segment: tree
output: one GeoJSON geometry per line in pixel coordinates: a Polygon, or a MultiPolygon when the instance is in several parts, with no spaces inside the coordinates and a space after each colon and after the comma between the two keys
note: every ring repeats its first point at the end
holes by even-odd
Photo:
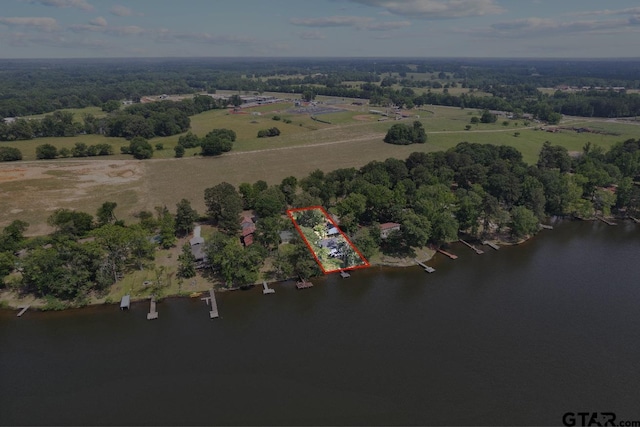
{"type": "Polygon", "coordinates": [[[36,147],[36,155],[37,159],[55,159],[58,153],[56,147],[50,144],[44,144],[36,147]]]}
{"type": "Polygon", "coordinates": [[[278,247],[280,243],[280,233],[284,227],[281,218],[276,216],[270,216],[272,217],[261,218],[256,225],[256,240],[266,248],[270,250],[278,247]]]}
{"type": "Polygon", "coordinates": [[[231,151],[236,135],[234,131],[226,129],[215,129],[210,132],[200,141],[201,153],[204,156],[214,156],[219,155],[225,152],[231,151]]]}
{"type": "Polygon", "coordinates": [[[480,118],[480,122],[485,123],[495,123],[497,120],[497,115],[492,113],[488,110],[484,110],[480,118]]]}
{"type": "Polygon", "coordinates": [[[13,220],[8,226],[4,228],[0,234],[0,252],[14,252],[18,250],[20,246],[24,241],[24,233],[30,224],[21,220],[13,220]]]}
{"type": "Polygon", "coordinates": [[[288,176],[282,180],[280,185],[280,189],[285,196],[287,204],[291,204],[295,195],[298,186],[298,182],[296,177],[292,176],[288,176]]]}
{"type": "Polygon", "coordinates": [[[183,198],[176,206],[175,231],[178,236],[185,236],[190,233],[191,233],[194,227],[194,222],[198,219],[198,215],[197,211],[192,208],[189,200],[183,198]]]}
{"type": "Polygon", "coordinates": [[[538,168],[546,168],[550,169],[557,168],[563,173],[569,171],[571,167],[571,160],[567,148],[557,145],[553,147],[549,141],[545,141],[539,154],[539,158],[537,164],[538,168]]]}
{"type": "Polygon", "coordinates": [[[242,210],[242,199],[234,187],[228,183],[224,182],[205,190],[205,203],[207,207],[207,212],[214,224],[217,224],[220,230],[228,234],[233,234],[237,233],[240,227],[239,220],[239,215],[242,210]]]}
{"type": "Polygon", "coordinates": [[[77,142],[74,147],[71,151],[72,156],[75,157],[87,157],[88,155],[87,150],[88,148],[86,144],[81,142],[77,142]]]}
{"type": "Polygon", "coordinates": [[[539,225],[539,221],[535,214],[530,210],[523,206],[515,206],[511,211],[511,221],[510,226],[512,235],[518,238],[528,235],[534,234],[538,231],[539,225]]]}
{"type": "Polygon", "coordinates": [[[181,145],[177,145],[174,147],[175,157],[177,158],[181,158],[184,156],[185,152],[185,148],[181,145]]]}
{"type": "Polygon", "coordinates": [[[182,251],[178,258],[179,265],[177,274],[178,276],[186,279],[191,278],[196,276],[196,270],[195,266],[196,260],[192,252],[189,244],[183,244],[182,251]]]}
{"type": "Polygon", "coordinates": [[[272,186],[257,195],[255,202],[255,209],[258,216],[262,218],[279,215],[283,213],[287,205],[285,196],[277,186],[272,186]]]}
{"type": "Polygon", "coordinates": [[[471,116],[470,123],[472,124],[476,124],[477,126],[480,122],[480,118],[476,117],[478,116],[473,116],[472,118],[471,116]]]}
{"type": "Polygon", "coordinates": [[[426,134],[420,121],[414,121],[413,125],[411,126],[405,124],[399,123],[392,125],[385,136],[384,142],[399,145],[408,145],[414,143],[424,143],[427,139],[426,134]]]}
{"type": "Polygon", "coordinates": [[[100,208],[99,207],[96,214],[98,226],[100,226],[114,222],[117,219],[114,213],[114,211],[117,206],[117,202],[109,202],[107,201],[102,204],[100,208]]]}
{"type": "Polygon", "coordinates": [[[130,142],[129,149],[131,154],[137,159],[150,159],[153,155],[153,148],[151,144],[145,139],[138,136],[133,138],[130,142]]]}
{"type": "Polygon", "coordinates": [[[87,234],[93,227],[93,216],[87,213],[74,211],[67,209],[57,209],[47,220],[48,224],[56,228],[58,233],[67,235],[71,237],[81,237],[87,234]]]}
{"type": "Polygon", "coordinates": [[[162,210],[158,211],[162,213],[159,216],[159,225],[160,227],[159,232],[160,240],[160,244],[163,249],[168,249],[174,246],[176,241],[176,237],[175,220],[171,214],[165,206],[162,210]]]}
{"type": "Polygon", "coordinates": [[[114,100],[110,100],[102,104],[102,111],[109,113],[120,109],[121,105],[120,101],[114,100]]]}
{"type": "Polygon", "coordinates": [[[429,239],[430,238],[431,226],[429,219],[414,212],[410,211],[406,212],[402,221],[401,234],[406,245],[410,247],[421,247],[426,246],[429,239]]]}
{"type": "Polygon", "coordinates": [[[17,161],[22,160],[22,155],[21,151],[17,148],[11,147],[0,147],[0,162],[13,161],[17,161]]]}

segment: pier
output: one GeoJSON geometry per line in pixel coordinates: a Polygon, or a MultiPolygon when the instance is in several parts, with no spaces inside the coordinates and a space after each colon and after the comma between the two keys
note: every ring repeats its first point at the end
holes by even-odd
{"type": "Polygon", "coordinates": [[[437,249],[437,252],[441,253],[446,256],[453,260],[457,259],[458,257],[458,256],[451,253],[445,251],[441,249],[437,249]]]}
{"type": "Polygon", "coordinates": [[[432,267],[428,266],[425,264],[421,262],[416,260],[417,265],[418,265],[423,268],[426,272],[431,273],[435,272],[435,269],[432,267]]]}
{"type": "Polygon", "coordinates": [[[275,293],[275,290],[269,287],[266,281],[263,281],[263,293],[264,295],[268,294],[272,294],[275,293]]]}
{"type": "Polygon", "coordinates": [[[130,296],[129,294],[122,296],[120,307],[121,310],[127,309],[127,311],[130,307],[130,296]]]}
{"type": "Polygon", "coordinates": [[[344,271],[345,270],[341,270],[340,273],[341,277],[344,278],[349,278],[350,276],[350,274],[349,273],[344,271]]]}
{"type": "Polygon", "coordinates": [[[21,317],[30,307],[30,305],[25,305],[27,306],[20,307],[18,307],[22,309],[17,313],[17,317],[21,317]]]}
{"type": "Polygon", "coordinates": [[[314,285],[309,281],[304,280],[306,279],[301,279],[301,281],[297,281],[296,284],[296,288],[299,289],[304,289],[312,287],[314,285]]]}
{"type": "Polygon", "coordinates": [[[156,301],[155,296],[152,296],[150,302],[150,309],[148,314],[147,315],[147,320],[151,320],[159,318],[158,317],[158,313],[156,309],[156,301]]]}
{"type": "Polygon", "coordinates": [[[201,298],[201,300],[205,301],[207,305],[211,304],[211,309],[209,313],[211,319],[216,318],[220,317],[219,316],[216,299],[215,298],[214,290],[212,287],[209,292],[211,296],[201,298]]]}
{"type": "Polygon", "coordinates": [[[498,245],[492,242],[485,240],[486,241],[482,241],[482,244],[490,247],[495,250],[499,250],[501,248],[498,245]]]}
{"type": "Polygon", "coordinates": [[[479,255],[484,253],[485,252],[479,249],[467,242],[462,239],[459,239],[459,241],[474,251],[479,255]]]}
{"type": "Polygon", "coordinates": [[[539,224],[539,228],[543,229],[552,230],[553,230],[553,226],[544,224],[539,224]]]}
{"type": "Polygon", "coordinates": [[[617,224],[607,220],[605,218],[601,217],[597,217],[595,218],[610,226],[613,226],[617,225],[617,224]]]}
{"type": "Polygon", "coordinates": [[[637,219],[633,217],[629,217],[637,224],[640,223],[640,219],[637,219]]]}

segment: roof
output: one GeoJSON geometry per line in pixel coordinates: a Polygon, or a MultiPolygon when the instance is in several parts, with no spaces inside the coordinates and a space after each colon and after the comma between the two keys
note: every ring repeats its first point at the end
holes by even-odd
{"type": "Polygon", "coordinates": [[[333,228],[330,228],[327,232],[328,235],[339,234],[339,230],[335,227],[331,227],[333,228]]]}
{"type": "Polygon", "coordinates": [[[242,236],[245,237],[250,235],[254,233],[256,230],[255,226],[252,225],[242,229],[242,236]]]}
{"type": "Polygon", "coordinates": [[[251,234],[246,236],[245,236],[243,241],[244,245],[244,246],[248,246],[252,244],[253,244],[253,235],[251,234]]]}
{"type": "Polygon", "coordinates": [[[130,295],[124,295],[122,298],[120,306],[121,308],[128,307],[129,307],[130,303],[130,295]]]}
{"type": "Polygon", "coordinates": [[[199,226],[195,226],[193,232],[194,238],[201,237],[201,226],[197,225],[199,226]]]}
{"type": "Polygon", "coordinates": [[[189,242],[191,246],[202,244],[204,243],[204,238],[200,237],[193,237],[189,242]]]}
{"type": "Polygon", "coordinates": [[[400,227],[400,224],[391,222],[386,223],[380,224],[380,229],[382,230],[386,230],[395,228],[400,227]]]}
{"type": "Polygon", "coordinates": [[[198,261],[205,259],[205,254],[203,249],[203,245],[199,244],[197,244],[191,246],[191,252],[197,262],[198,261]]]}

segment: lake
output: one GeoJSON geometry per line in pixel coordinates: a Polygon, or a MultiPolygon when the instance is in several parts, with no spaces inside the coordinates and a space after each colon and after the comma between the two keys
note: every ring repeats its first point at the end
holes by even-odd
{"type": "Polygon", "coordinates": [[[640,225],[625,223],[612,227],[599,223],[568,222],[544,232],[524,244],[495,251],[487,247],[481,256],[456,243],[450,250],[460,256],[455,262],[438,254],[429,264],[437,269],[430,275],[418,267],[399,269],[376,267],[355,271],[348,280],[336,274],[314,280],[315,287],[297,291],[292,283],[274,284],[275,294],[263,296],[260,289],[216,294],[221,318],[209,320],[207,305],[198,299],[167,299],[158,304],[159,320],[147,321],[148,302],[134,303],[127,313],[113,305],[50,313],[29,312],[17,319],[13,311],[0,311],[0,424],[53,425],[135,425],[410,424],[561,425],[564,412],[615,412],[619,420],[640,420],[640,225]]]}

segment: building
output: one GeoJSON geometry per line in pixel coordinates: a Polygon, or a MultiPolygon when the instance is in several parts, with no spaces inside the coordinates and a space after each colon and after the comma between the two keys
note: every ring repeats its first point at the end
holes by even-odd
{"type": "Polygon", "coordinates": [[[254,234],[256,230],[254,219],[248,215],[244,215],[241,221],[241,230],[242,228],[240,239],[242,244],[246,247],[251,245],[254,241],[254,234]]]}
{"type": "Polygon", "coordinates": [[[388,223],[380,224],[380,235],[382,239],[386,239],[392,231],[400,231],[401,225],[397,223],[390,222],[388,223]]]}
{"type": "Polygon", "coordinates": [[[196,226],[193,231],[194,237],[190,239],[189,243],[190,243],[191,252],[195,258],[197,264],[205,260],[204,246],[204,238],[201,237],[201,226],[196,226]]]}

